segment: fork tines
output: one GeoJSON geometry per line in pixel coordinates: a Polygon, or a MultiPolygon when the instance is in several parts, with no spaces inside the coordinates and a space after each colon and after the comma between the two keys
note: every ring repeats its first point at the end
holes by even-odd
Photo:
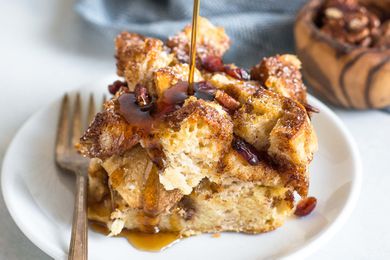
{"type": "Polygon", "coordinates": [[[82,133],[85,129],[92,121],[95,115],[96,111],[95,103],[93,94],[91,93],[89,97],[87,116],[85,120],[82,120],[82,101],[80,93],[76,93],[75,98],[73,112],[71,117],[70,104],[70,98],[68,94],[64,95],[61,106],[57,132],[57,138],[55,151],[56,161],[60,166],[64,167],[67,162],[72,159],[73,156],[80,156],[75,149],[75,145],[78,143],[82,133]]]}

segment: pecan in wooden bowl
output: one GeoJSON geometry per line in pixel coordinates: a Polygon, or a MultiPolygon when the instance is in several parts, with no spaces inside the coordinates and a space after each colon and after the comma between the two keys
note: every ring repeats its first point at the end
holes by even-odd
{"type": "Polygon", "coordinates": [[[359,109],[382,108],[390,105],[390,0],[311,0],[302,8],[297,17],[294,30],[297,53],[303,64],[303,72],[306,79],[315,92],[332,103],[346,108],[359,109]]]}

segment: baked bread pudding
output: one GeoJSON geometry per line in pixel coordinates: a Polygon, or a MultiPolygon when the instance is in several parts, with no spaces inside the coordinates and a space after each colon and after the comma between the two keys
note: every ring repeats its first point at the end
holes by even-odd
{"type": "Polygon", "coordinates": [[[306,91],[300,71],[300,62],[294,55],[279,55],[263,59],[248,72],[232,64],[223,64],[222,57],[231,44],[223,28],[214,26],[206,18],[200,18],[197,45],[195,83],[191,86],[187,83],[189,70],[189,57],[191,26],[186,27],[166,42],[134,33],[124,32],[118,35],[115,41],[118,76],[124,77],[108,87],[113,97],[105,103],[103,111],[99,112],[79,142],[78,149],[83,155],[92,158],[89,169],[88,218],[108,226],[111,235],[119,235],[123,229],[153,233],[160,232],[176,232],[183,236],[214,232],[229,231],[252,233],[260,233],[273,230],[282,225],[286,218],[294,213],[297,195],[304,199],[308,196],[309,178],[308,167],[317,148],[316,136],[309,116],[315,109],[307,104],[306,91]]]}

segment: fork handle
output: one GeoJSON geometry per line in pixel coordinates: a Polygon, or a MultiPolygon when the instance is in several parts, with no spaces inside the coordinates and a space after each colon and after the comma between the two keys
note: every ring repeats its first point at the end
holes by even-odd
{"type": "Polygon", "coordinates": [[[76,193],[75,204],[74,208],[72,230],[71,239],[68,260],[87,260],[88,238],[87,213],[87,176],[80,172],[75,176],[77,176],[76,183],[76,193]]]}

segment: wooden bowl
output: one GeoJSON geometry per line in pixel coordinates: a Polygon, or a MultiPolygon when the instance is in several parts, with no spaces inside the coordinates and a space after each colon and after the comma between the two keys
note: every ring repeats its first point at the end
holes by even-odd
{"type": "MultiPolygon", "coordinates": [[[[378,108],[386,107],[390,105],[390,49],[384,50],[354,46],[337,41],[326,34],[319,30],[315,23],[319,11],[323,4],[324,0],[312,0],[305,5],[298,14],[294,28],[295,34],[296,49],[298,56],[302,62],[304,76],[306,80],[316,93],[325,98],[332,103],[347,108],[361,109],[378,108]]],[[[366,4],[375,5],[388,14],[390,14],[390,1],[376,0],[360,0],[361,3],[366,4]]]]}

